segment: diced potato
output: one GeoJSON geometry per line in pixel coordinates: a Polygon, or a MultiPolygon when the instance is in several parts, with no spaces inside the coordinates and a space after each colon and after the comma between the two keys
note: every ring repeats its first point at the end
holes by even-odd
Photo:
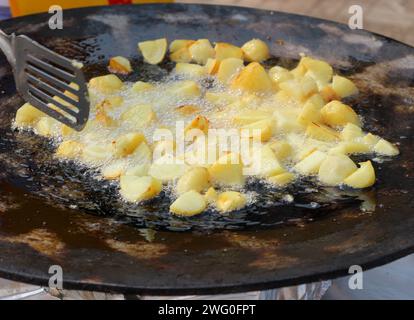
{"type": "Polygon", "coordinates": [[[157,196],[161,192],[162,188],[161,182],[154,178],[150,176],[145,176],[141,177],[130,175],[122,175],[120,178],[120,192],[124,199],[131,202],[138,202],[151,199],[157,196]]]}
{"type": "Polygon", "coordinates": [[[270,147],[276,155],[277,159],[282,161],[291,156],[293,151],[292,147],[288,142],[281,140],[277,141],[276,141],[269,144],[270,147]]]}
{"type": "Polygon", "coordinates": [[[175,96],[184,99],[188,99],[195,98],[199,96],[200,96],[201,92],[199,85],[194,81],[189,80],[185,80],[183,81],[178,81],[172,84],[167,90],[166,94],[175,96]]]}
{"type": "Polygon", "coordinates": [[[362,141],[368,145],[372,150],[378,142],[379,142],[381,138],[379,136],[368,133],[362,139],[362,141]]]}
{"type": "Polygon", "coordinates": [[[327,104],[321,109],[321,113],[323,122],[331,126],[344,126],[348,123],[351,123],[357,126],[361,125],[360,119],[354,110],[349,106],[344,104],[339,101],[332,101],[327,104]]]}
{"type": "Polygon", "coordinates": [[[373,149],[374,151],[375,152],[382,155],[391,156],[395,156],[399,154],[399,151],[397,147],[386,140],[384,139],[380,139],[375,145],[373,149]]]}
{"type": "Polygon", "coordinates": [[[115,109],[123,104],[124,100],[121,96],[110,96],[108,97],[107,97],[97,104],[96,107],[97,110],[101,109],[106,111],[115,109]]]}
{"type": "Polygon", "coordinates": [[[107,113],[105,109],[101,108],[100,107],[97,111],[96,118],[95,117],[96,122],[105,127],[109,127],[114,126],[117,124],[117,121],[110,117],[107,113]]]}
{"type": "Polygon", "coordinates": [[[192,77],[200,77],[206,75],[206,71],[205,67],[196,64],[184,63],[177,63],[175,69],[176,74],[180,74],[192,77]]]}
{"type": "Polygon", "coordinates": [[[135,176],[139,176],[139,177],[148,175],[149,165],[148,163],[142,163],[144,164],[139,164],[126,168],[124,175],[131,176],[129,175],[135,176]]]}
{"type": "Polygon", "coordinates": [[[138,43],[138,46],[144,58],[145,62],[155,65],[158,64],[163,61],[164,58],[167,50],[167,40],[164,38],[155,40],[147,41],[146,41],[138,43]]]}
{"type": "Polygon", "coordinates": [[[346,141],[340,143],[329,151],[330,154],[340,153],[341,154],[354,154],[369,153],[370,149],[368,145],[362,142],[352,141],[346,141]]]}
{"type": "Polygon", "coordinates": [[[281,165],[272,149],[268,145],[264,145],[259,149],[253,149],[253,162],[251,167],[253,174],[262,177],[268,177],[280,174],[285,172],[284,168],[281,165]]]}
{"type": "Polygon", "coordinates": [[[276,109],[274,113],[277,125],[277,131],[285,133],[294,132],[303,132],[307,128],[297,121],[297,119],[302,110],[298,108],[279,108],[281,109],[276,109]]]}
{"type": "Polygon", "coordinates": [[[136,81],[132,87],[132,91],[136,93],[139,93],[144,92],[149,90],[154,89],[154,85],[151,84],[146,82],[141,81],[136,81]]]}
{"type": "Polygon", "coordinates": [[[215,52],[209,40],[207,39],[199,39],[191,45],[189,47],[189,51],[191,55],[192,60],[199,64],[203,65],[207,62],[208,58],[214,58],[215,54],[215,52]]]}
{"type": "Polygon", "coordinates": [[[245,178],[243,175],[243,166],[241,158],[238,154],[229,153],[219,158],[213,165],[211,165],[208,169],[209,174],[212,182],[217,184],[230,185],[243,185],[245,178]]]}
{"type": "Polygon", "coordinates": [[[192,190],[185,193],[180,196],[171,204],[170,209],[171,212],[177,215],[184,216],[193,216],[202,213],[206,208],[207,204],[205,198],[199,193],[193,190],[192,190]]]}
{"type": "Polygon", "coordinates": [[[272,119],[265,119],[263,120],[258,121],[245,125],[239,129],[242,131],[246,131],[248,137],[257,139],[263,142],[265,142],[269,140],[272,136],[274,129],[275,121],[272,119]]]}
{"type": "Polygon", "coordinates": [[[71,140],[67,140],[67,141],[62,142],[59,146],[56,151],[56,155],[59,157],[66,158],[76,158],[80,156],[82,152],[83,146],[82,144],[76,141],[71,140]]]}
{"type": "Polygon", "coordinates": [[[149,175],[161,181],[166,182],[174,180],[182,176],[186,171],[188,166],[186,164],[170,155],[166,155],[162,157],[155,160],[151,165],[149,169],[149,175]]]}
{"type": "Polygon", "coordinates": [[[331,186],[336,186],[344,182],[344,180],[357,170],[357,167],[353,161],[349,157],[345,155],[336,154],[334,155],[328,155],[322,163],[319,169],[318,177],[320,181],[324,184],[331,186]]]}
{"type": "Polygon", "coordinates": [[[26,103],[18,109],[16,113],[15,120],[15,124],[18,126],[24,126],[33,125],[42,117],[46,115],[41,111],[34,107],[29,103],[26,103]]]}
{"type": "Polygon", "coordinates": [[[123,87],[123,83],[117,76],[113,74],[108,74],[110,75],[106,75],[97,77],[90,79],[89,83],[89,87],[98,91],[105,94],[110,94],[115,92],[119,90],[123,87]]]}
{"type": "Polygon", "coordinates": [[[35,132],[41,136],[48,137],[58,136],[61,131],[61,123],[54,119],[48,116],[44,116],[40,118],[40,119],[35,125],[35,132]]]}
{"type": "Polygon", "coordinates": [[[123,135],[119,137],[112,142],[112,146],[114,149],[114,155],[118,156],[119,157],[124,157],[129,155],[133,153],[138,146],[143,142],[145,141],[145,137],[142,133],[132,132],[123,135]]]}
{"type": "Polygon", "coordinates": [[[299,101],[303,101],[307,99],[318,91],[316,83],[311,77],[305,76],[299,79],[293,79],[285,81],[279,84],[279,88],[287,93],[291,97],[299,101]]]}
{"type": "Polygon", "coordinates": [[[274,66],[276,67],[273,67],[268,71],[270,78],[274,83],[278,85],[283,82],[289,80],[293,79],[293,75],[288,70],[284,68],[279,66],[274,66]]]}
{"type": "Polygon", "coordinates": [[[230,81],[243,69],[244,65],[243,60],[235,58],[228,58],[221,61],[219,67],[218,66],[217,76],[218,80],[222,82],[223,83],[227,83],[230,81]]]}
{"type": "Polygon", "coordinates": [[[124,74],[128,74],[132,72],[132,68],[130,62],[127,58],[120,56],[115,56],[117,57],[112,57],[109,62],[109,66],[108,68],[110,72],[124,74]]]}
{"type": "Polygon", "coordinates": [[[303,125],[307,125],[310,123],[318,123],[320,122],[322,118],[320,110],[320,108],[310,101],[308,100],[304,105],[300,114],[297,119],[298,122],[303,125]]]}
{"type": "Polygon", "coordinates": [[[206,92],[205,97],[205,99],[209,102],[213,104],[220,105],[228,105],[235,102],[239,100],[239,97],[235,95],[225,92],[206,92]]]}
{"type": "Polygon", "coordinates": [[[132,124],[137,128],[141,128],[147,126],[151,121],[155,120],[156,116],[153,110],[151,105],[145,104],[141,104],[143,105],[137,105],[127,110],[121,114],[121,120],[124,121],[128,122],[132,124]]]}
{"type": "Polygon", "coordinates": [[[353,141],[356,139],[362,138],[363,137],[363,133],[362,129],[358,126],[354,124],[350,123],[346,124],[340,133],[340,138],[345,141],[353,141]]]}
{"type": "Polygon", "coordinates": [[[204,196],[207,203],[212,204],[210,203],[215,203],[217,201],[218,195],[216,191],[213,187],[210,187],[207,191],[204,196]]]}
{"type": "Polygon", "coordinates": [[[234,45],[228,43],[218,42],[215,46],[214,51],[215,49],[215,58],[220,61],[221,61],[228,58],[232,58],[243,59],[243,53],[242,49],[234,45]]]}
{"type": "Polygon", "coordinates": [[[155,159],[159,158],[168,154],[173,155],[176,150],[176,142],[173,140],[160,140],[155,143],[153,147],[153,158],[155,159]]]}
{"type": "Polygon", "coordinates": [[[150,148],[147,143],[144,141],[142,141],[135,150],[129,157],[131,157],[133,162],[137,164],[147,164],[151,162],[152,158],[152,152],[150,148]]]}
{"type": "Polygon", "coordinates": [[[344,183],[349,186],[356,189],[368,188],[374,184],[376,180],[375,170],[373,166],[372,165],[371,161],[367,161],[359,164],[361,166],[357,170],[345,179],[344,178],[344,183]]]}
{"type": "Polygon", "coordinates": [[[213,75],[217,74],[218,71],[220,66],[220,61],[216,59],[209,58],[206,63],[205,68],[205,69],[208,75],[213,75]]]}
{"type": "Polygon", "coordinates": [[[318,140],[325,141],[329,142],[338,140],[339,138],[339,133],[334,130],[326,126],[320,124],[314,123],[312,123],[307,126],[306,133],[307,136],[318,140]]]}
{"type": "Polygon", "coordinates": [[[309,57],[303,57],[300,63],[306,68],[307,72],[306,74],[310,76],[316,81],[320,83],[325,84],[329,83],[332,79],[333,74],[333,70],[332,68],[327,62],[320,60],[313,59],[309,57]]]}
{"type": "Polygon", "coordinates": [[[264,93],[270,91],[272,88],[272,82],[270,78],[265,70],[260,64],[256,62],[252,62],[241,71],[232,81],[231,88],[246,91],[252,93],[264,93]]]}
{"type": "Polygon", "coordinates": [[[209,125],[209,121],[206,117],[199,115],[190,122],[185,128],[184,132],[186,136],[190,133],[191,130],[196,129],[200,130],[202,133],[206,134],[208,133],[209,125]]]}
{"type": "Polygon", "coordinates": [[[191,54],[188,48],[186,47],[184,47],[170,54],[170,60],[174,62],[178,62],[187,63],[191,62],[192,58],[191,54]]]}
{"type": "Polygon", "coordinates": [[[311,103],[315,105],[319,110],[323,108],[324,107],[326,103],[323,97],[318,93],[314,94],[305,102],[307,103],[311,103]]]}
{"type": "Polygon", "coordinates": [[[193,190],[199,192],[204,190],[209,187],[209,177],[208,170],[203,167],[194,167],[188,171],[179,179],[177,183],[176,190],[178,194],[182,194],[188,191],[193,190]]]}
{"type": "Polygon", "coordinates": [[[339,100],[340,98],[337,94],[332,88],[331,85],[324,85],[320,90],[320,94],[326,102],[329,102],[335,100],[339,100]]]}
{"type": "Polygon", "coordinates": [[[81,156],[82,160],[88,163],[95,164],[96,164],[107,161],[108,159],[112,157],[112,149],[110,145],[101,145],[91,144],[83,147],[82,153],[81,156]]]}
{"type": "Polygon", "coordinates": [[[245,125],[253,123],[259,121],[268,119],[273,117],[272,113],[268,111],[258,110],[255,109],[251,110],[241,111],[234,116],[233,121],[236,124],[241,125],[245,125]]]}
{"type": "Polygon", "coordinates": [[[101,170],[101,172],[104,178],[110,180],[118,179],[121,175],[123,175],[126,169],[127,165],[126,161],[123,158],[122,160],[118,160],[108,165],[104,166],[101,170]]]}
{"type": "Polygon", "coordinates": [[[247,201],[246,197],[242,194],[239,192],[232,191],[228,191],[222,193],[218,196],[216,204],[217,208],[220,212],[225,213],[241,209],[242,208],[246,205],[247,201]]]}
{"type": "Polygon", "coordinates": [[[268,45],[263,41],[259,39],[252,39],[244,44],[241,49],[243,50],[245,60],[249,62],[261,62],[268,59],[270,57],[270,53],[268,45]]]}
{"type": "Polygon", "coordinates": [[[192,45],[195,41],[194,40],[180,39],[175,39],[177,40],[173,40],[170,44],[170,46],[169,48],[170,52],[175,52],[183,48],[187,48],[192,45]]]}
{"type": "Polygon", "coordinates": [[[358,93],[358,90],[354,83],[350,80],[346,78],[341,76],[337,75],[333,76],[332,84],[332,88],[340,98],[344,98],[358,93]]]}
{"type": "Polygon", "coordinates": [[[289,172],[287,172],[267,178],[267,181],[277,186],[282,187],[287,185],[294,181],[295,177],[294,174],[293,174],[289,172]]]}
{"type": "Polygon", "coordinates": [[[180,113],[180,114],[184,116],[188,116],[198,112],[201,110],[196,106],[194,105],[184,105],[177,107],[175,110],[180,113]]]}
{"type": "Polygon", "coordinates": [[[301,161],[295,165],[294,169],[299,173],[305,175],[317,174],[322,163],[326,158],[327,157],[326,153],[317,150],[311,153],[301,161]]]}

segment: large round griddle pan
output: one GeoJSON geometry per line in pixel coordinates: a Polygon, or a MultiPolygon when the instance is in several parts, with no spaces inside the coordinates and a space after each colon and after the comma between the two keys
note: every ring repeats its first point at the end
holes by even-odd
{"type": "Polygon", "coordinates": [[[64,288],[155,294],[215,293],[280,287],[345,275],[351,265],[359,264],[365,269],[380,265],[412,252],[414,247],[414,182],[413,145],[414,49],[399,42],[363,31],[352,31],[345,25],[296,15],[234,7],[170,4],[89,8],[64,11],[64,30],[49,30],[47,14],[29,16],[0,22],[0,28],[9,33],[26,34],[62,54],[83,61],[88,78],[104,73],[109,56],[122,55],[132,58],[136,73],[127,80],[158,80],[173,66],[167,61],[159,66],[144,65],[137,51],[137,41],[165,37],[170,40],[178,38],[208,38],[214,41],[226,41],[240,45],[252,38],[266,39],[271,45],[271,51],[274,57],[268,64],[278,63],[292,68],[301,52],[330,61],[339,73],[349,76],[358,84],[362,94],[349,101],[365,118],[365,125],[368,130],[399,143],[402,155],[390,161],[383,159],[375,164],[379,180],[373,189],[359,191],[317,188],[312,181],[302,181],[288,191],[272,190],[260,184],[250,186],[261,196],[258,204],[225,217],[212,212],[190,219],[179,219],[168,214],[168,202],[165,195],[143,206],[127,205],[118,200],[116,186],[94,180],[92,172],[84,168],[80,170],[69,163],[60,163],[53,158],[53,146],[46,140],[28,133],[14,131],[9,127],[15,111],[23,102],[15,90],[11,71],[3,56],[0,60],[0,276],[43,285],[48,285],[50,265],[59,265],[63,267],[64,288]],[[295,196],[295,201],[289,204],[284,201],[287,191],[295,196]]]}

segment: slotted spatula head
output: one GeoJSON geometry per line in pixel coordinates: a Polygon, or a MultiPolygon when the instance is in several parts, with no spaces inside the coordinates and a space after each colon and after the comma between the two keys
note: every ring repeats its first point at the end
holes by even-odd
{"type": "Polygon", "coordinates": [[[15,67],[15,78],[17,89],[26,101],[52,117],[74,129],[79,131],[83,129],[88,119],[89,113],[89,104],[88,91],[84,76],[81,70],[79,64],[72,60],[66,58],[48,49],[25,36],[15,36],[12,42],[16,58],[15,67]]]}

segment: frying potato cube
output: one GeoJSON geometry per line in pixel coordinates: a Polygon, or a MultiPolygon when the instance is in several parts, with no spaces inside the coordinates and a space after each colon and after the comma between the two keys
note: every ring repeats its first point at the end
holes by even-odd
{"type": "Polygon", "coordinates": [[[228,58],[221,61],[217,72],[217,79],[223,83],[227,83],[230,81],[243,69],[244,65],[243,60],[235,58],[228,58]]]}
{"type": "Polygon", "coordinates": [[[267,179],[270,183],[280,187],[285,186],[291,183],[295,178],[294,174],[293,174],[289,172],[286,172],[284,173],[269,177],[267,179]]]}
{"type": "Polygon", "coordinates": [[[340,98],[343,98],[354,95],[358,93],[358,90],[354,83],[350,80],[346,78],[341,76],[336,75],[334,76],[333,77],[332,84],[332,88],[340,98]]]}
{"type": "Polygon", "coordinates": [[[279,88],[285,92],[291,97],[299,101],[303,101],[307,99],[318,91],[316,83],[311,77],[305,76],[299,79],[293,79],[285,81],[279,84],[279,88]]]}
{"type": "Polygon", "coordinates": [[[61,123],[56,120],[55,119],[48,116],[44,116],[40,118],[40,119],[35,125],[35,132],[41,136],[48,137],[58,136],[61,131],[61,123]]]}
{"type": "Polygon", "coordinates": [[[126,160],[122,159],[108,165],[104,166],[101,170],[102,175],[105,179],[112,180],[118,179],[119,177],[123,175],[126,169],[127,165],[126,160]]]}
{"type": "Polygon", "coordinates": [[[154,178],[149,176],[145,176],[141,177],[130,175],[124,175],[120,177],[120,192],[124,199],[131,202],[138,202],[151,199],[157,196],[161,192],[162,188],[161,182],[154,178]]]}
{"type": "Polygon", "coordinates": [[[184,116],[188,116],[198,112],[201,110],[196,106],[194,105],[184,105],[177,107],[175,110],[184,116]]]}
{"type": "Polygon", "coordinates": [[[205,65],[209,57],[210,58],[214,58],[215,54],[215,52],[209,40],[207,39],[199,39],[191,45],[189,47],[189,51],[191,55],[192,60],[199,64],[204,65],[205,65]]]}
{"type": "Polygon", "coordinates": [[[180,161],[172,156],[168,154],[164,156],[154,160],[149,169],[149,175],[163,182],[166,182],[174,180],[182,176],[187,170],[188,166],[184,163],[180,161]]]}
{"type": "Polygon", "coordinates": [[[160,39],[150,41],[146,41],[138,43],[138,46],[144,58],[145,62],[155,65],[158,64],[163,61],[164,58],[167,50],[167,40],[164,38],[160,39]]]}
{"type": "Polygon", "coordinates": [[[80,156],[82,152],[83,146],[82,144],[76,141],[71,140],[67,140],[67,141],[62,142],[59,146],[56,151],[56,155],[59,157],[66,158],[76,158],[80,156]]]}
{"type": "Polygon", "coordinates": [[[193,190],[199,192],[204,190],[209,187],[209,175],[207,169],[202,167],[194,167],[185,173],[180,178],[177,183],[176,190],[178,194],[182,194],[188,191],[193,190]]]}
{"type": "Polygon", "coordinates": [[[356,139],[361,138],[363,137],[363,133],[361,128],[355,124],[349,123],[347,124],[346,124],[340,133],[340,136],[342,140],[347,141],[353,141],[356,139]]]}
{"type": "Polygon", "coordinates": [[[307,126],[306,133],[307,136],[318,140],[325,141],[329,142],[338,140],[339,138],[339,134],[334,130],[326,126],[320,124],[314,123],[312,123],[307,126]]]}
{"type": "Polygon", "coordinates": [[[196,129],[197,129],[206,134],[208,133],[209,126],[209,122],[207,118],[203,116],[199,115],[194,119],[186,126],[184,132],[186,136],[191,130],[196,129]]]}
{"type": "Polygon", "coordinates": [[[274,83],[278,85],[283,82],[289,80],[293,79],[293,75],[288,70],[284,68],[279,66],[274,66],[276,67],[273,67],[268,71],[270,78],[274,83]]]}
{"type": "Polygon", "coordinates": [[[253,159],[254,159],[252,164],[251,169],[253,169],[254,175],[262,177],[268,177],[280,174],[286,172],[280,164],[275,154],[272,149],[268,145],[264,145],[259,149],[253,149],[253,159]]]}
{"type": "Polygon", "coordinates": [[[114,155],[118,156],[119,157],[124,157],[129,155],[133,153],[138,146],[143,142],[145,142],[145,136],[141,133],[133,132],[122,135],[112,142],[112,146],[114,149],[114,155]]]}
{"type": "Polygon", "coordinates": [[[89,87],[98,91],[105,94],[110,94],[115,92],[119,90],[123,87],[123,83],[116,75],[112,74],[108,74],[108,75],[101,76],[90,79],[89,83],[89,87]]]}
{"type": "Polygon", "coordinates": [[[170,45],[169,49],[171,53],[175,52],[183,48],[187,48],[192,45],[195,41],[194,40],[180,39],[176,39],[171,42],[170,45]]]}
{"type": "Polygon", "coordinates": [[[87,145],[83,147],[81,156],[82,160],[88,163],[92,164],[96,164],[107,161],[108,159],[112,157],[112,150],[111,146],[106,145],[102,145],[90,144],[92,145],[87,145]]]}
{"type": "Polygon", "coordinates": [[[199,193],[193,190],[192,190],[185,193],[180,196],[171,204],[170,209],[171,212],[177,215],[184,216],[193,216],[202,213],[206,208],[207,204],[205,198],[199,193]]]}
{"type": "Polygon", "coordinates": [[[206,92],[205,97],[205,99],[209,102],[213,104],[220,105],[228,105],[237,101],[239,101],[239,97],[235,95],[225,92],[206,92]]]}
{"type": "Polygon", "coordinates": [[[151,84],[146,82],[141,81],[136,81],[132,87],[132,91],[136,93],[139,93],[147,91],[154,89],[154,85],[151,84]]]}
{"type": "Polygon", "coordinates": [[[265,120],[273,117],[272,113],[268,111],[258,110],[253,109],[255,110],[250,110],[242,111],[234,116],[233,121],[235,124],[242,125],[246,125],[259,121],[265,120]]]}
{"type": "Polygon", "coordinates": [[[360,167],[353,173],[344,180],[344,183],[349,186],[356,189],[368,188],[374,184],[376,180],[375,170],[373,166],[372,165],[371,161],[365,161],[367,162],[359,163],[360,167]]]}
{"type": "Polygon", "coordinates": [[[311,153],[301,161],[295,165],[294,169],[299,173],[305,175],[317,174],[322,163],[326,158],[327,157],[326,153],[317,150],[311,153]]]}
{"type": "Polygon", "coordinates": [[[15,120],[15,124],[18,126],[24,126],[33,125],[42,117],[46,115],[41,111],[34,107],[29,103],[26,103],[18,109],[16,113],[15,120]]]}
{"type": "Polygon", "coordinates": [[[342,142],[340,143],[329,151],[329,154],[333,154],[337,153],[344,154],[358,154],[369,153],[370,149],[368,145],[364,143],[355,141],[345,141],[347,142],[342,142]]]}
{"type": "Polygon", "coordinates": [[[97,104],[96,107],[97,110],[101,109],[106,111],[115,109],[123,104],[124,100],[121,96],[110,96],[108,97],[107,97],[97,104]]]}
{"type": "Polygon", "coordinates": [[[297,121],[297,119],[302,110],[298,108],[281,108],[275,110],[275,117],[277,125],[277,128],[278,132],[282,132],[286,133],[291,132],[302,132],[307,128],[297,121]]]}
{"type": "Polygon", "coordinates": [[[222,193],[218,196],[216,204],[217,208],[220,212],[225,213],[241,209],[242,208],[246,205],[247,201],[245,196],[239,192],[232,191],[228,191],[222,193]]]}
{"type": "Polygon", "coordinates": [[[310,76],[316,81],[321,84],[325,84],[329,83],[332,79],[333,75],[333,70],[331,66],[326,62],[321,60],[313,59],[309,57],[303,57],[300,62],[306,69],[307,70],[306,74],[310,76]]]}
{"type": "Polygon", "coordinates": [[[170,54],[170,60],[174,62],[178,62],[187,63],[191,62],[192,58],[191,54],[188,48],[186,47],[184,47],[170,54]]]}
{"type": "Polygon", "coordinates": [[[337,95],[336,91],[333,90],[331,85],[325,85],[327,86],[323,86],[320,90],[320,94],[326,102],[329,102],[334,100],[338,100],[341,98],[337,95]]]}
{"type": "Polygon", "coordinates": [[[151,105],[145,104],[141,105],[137,105],[127,110],[121,114],[121,119],[122,121],[126,121],[130,123],[135,125],[136,128],[141,128],[147,126],[151,121],[155,120],[156,116],[153,110],[151,105]]]}
{"type": "Polygon", "coordinates": [[[238,47],[231,44],[222,42],[217,42],[214,49],[215,51],[215,58],[220,61],[221,61],[228,58],[232,58],[243,59],[243,53],[242,49],[238,47]]]}
{"type": "Polygon", "coordinates": [[[322,117],[321,115],[320,108],[310,101],[308,100],[304,105],[300,114],[298,117],[297,121],[301,124],[306,125],[313,122],[315,123],[319,123],[321,121],[322,117]]]}
{"type": "Polygon", "coordinates": [[[208,75],[213,75],[217,74],[218,71],[220,66],[220,61],[216,59],[209,58],[206,63],[205,68],[205,69],[208,75]]]}
{"type": "Polygon", "coordinates": [[[375,145],[373,150],[377,153],[382,155],[391,156],[395,156],[399,154],[399,152],[398,148],[389,142],[384,139],[380,139],[375,145]]]}
{"type": "Polygon", "coordinates": [[[243,126],[240,130],[248,131],[248,136],[251,138],[256,138],[263,142],[265,142],[269,140],[272,136],[274,129],[273,130],[274,124],[274,120],[270,119],[265,119],[263,120],[257,121],[243,126]]]}
{"type": "Polygon", "coordinates": [[[144,163],[142,164],[138,164],[130,167],[126,169],[124,175],[128,176],[132,175],[133,176],[139,176],[139,177],[148,175],[149,165],[148,163],[144,163]]]}
{"type": "Polygon", "coordinates": [[[97,110],[96,119],[95,117],[96,122],[106,127],[114,126],[118,123],[114,119],[109,116],[105,110],[105,109],[100,108],[97,110]]]}
{"type": "Polygon", "coordinates": [[[218,195],[216,191],[213,187],[210,187],[207,191],[204,196],[206,200],[207,203],[212,204],[210,203],[215,203],[217,201],[218,195]]]}
{"type": "Polygon", "coordinates": [[[209,175],[213,183],[227,185],[244,185],[243,166],[240,155],[233,153],[229,153],[219,158],[213,165],[208,168],[209,175]]]}
{"type": "Polygon", "coordinates": [[[117,57],[112,57],[109,62],[109,66],[108,68],[110,72],[124,74],[128,74],[132,72],[132,68],[130,62],[127,58],[120,56],[115,56],[117,57]]]}
{"type": "Polygon", "coordinates": [[[277,159],[282,161],[291,156],[293,151],[293,150],[291,146],[288,142],[281,140],[280,141],[276,141],[269,144],[270,147],[276,155],[277,159]]]}
{"type": "Polygon", "coordinates": [[[175,69],[176,74],[180,74],[192,77],[199,77],[204,76],[206,75],[206,71],[205,67],[196,64],[184,63],[177,63],[175,69]]]}
{"type": "Polygon", "coordinates": [[[379,136],[368,133],[362,139],[362,141],[368,145],[372,150],[378,142],[379,142],[381,138],[379,136]]]}
{"type": "Polygon", "coordinates": [[[318,177],[320,181],[324,184],[331,186],[336,186],[344,182],[344,180],[357,170],[357,167],[353,161],[349,157],[345,155],[336,154],[334,155],[328,155],[322,163],[319,169],[318,177]]]}
{"type": "Polygon", "coordinates": [[[188,80],[184,80],[186,81],[178,81],[171,85],[167,90],[166,94],[168,94],[184,99],[188,99],[195,98],[201,95],[201,91],[199,85],[194,81],[188,80]]]}
{"type": "Polygon", "coordinates": [[[257,39],[252,39],[244,44],[241,49],[243,50],[245,60],[249,62],[261,62],[268,59],[270,56],[269,48],[267,44],[261,40],[257,39]]]}
{"type": "Polygon", "coordinates": [[[324,107],[326,103],[323,97],[318,93],[314,94],[305,102],[307,103],[311,103],[315,105],[319,110],[323,108],[324,107]]]}
{"type": "Polygon", "coordinates": [[[260,64],[256,62],[252,62],[241,71],[233,80],[231,86],[233,89],[237,89],[245,91],[252,93],[263,93],[272,90],[272,82],[270,78],[265,70],[260,64]]]}
{"type": "Polygon", "coordinates": [[[142,141],[135,150],[130,156],[130,158],[132,158],[133,163],[140,164],[147,164],[151,162],[152,158],[152,151],[151,149],[145,141],[142,141]]]}
{"type": "Polygon", "coordinates": [[[321,113],[323,122],[331,126],[344,126],[348,123],[351,123],[357,126],[361,125],[359,118],[355,111],[349,106],[344,104],[339,101],[332,101],[327,104],[321,109],[321,113]]]}

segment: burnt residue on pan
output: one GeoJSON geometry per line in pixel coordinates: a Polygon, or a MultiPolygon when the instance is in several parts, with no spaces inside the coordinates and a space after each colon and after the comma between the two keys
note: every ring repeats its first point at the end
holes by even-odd
{"type": "Polygon", "coordinates": [[[135,73],[125,80],[160,80],[174,65],[166,60],[158,66],[144,64],[136,49],[136,43],[141,40],[157,38],[206,38],[239,44],[256,37],[270,41],[273,58],[266,63],[270,66],[278,63],[291,69],[297,62],[301,52],[330,61],[339,73],[351,77],[362,91],[359,96],[348,101],[364,116],[366,129],[399,143],[401,155],[391,161],[382,157],[375,165],[379,179],[373,188],[360,191],[345,189],[317,187],[312,180],[303,180],[283,192],[254,181],[247,186],[259,196],[257,204],[225,216],[212,211],[193,218],[181,218],[169,215],[167,194],[141,205],[131,205],[120,201],[116,185],[96,180],[90,169],[76,167],[69,162],[60,162],[53,158],[54,146],[48,141],[27,132],[13,131],[10,126],[15,110],[24,102],[16,95],[11,70],[7,67],[0,67],[0,242],[0,276],[47,285],[49,265],[57,263],[63,267],[65,288],[108,290],[126,293],[157,293],[168,294],[224,292],[276,287],[343,275],[352,263],[370,267],[389,261],[412,251],[414,244],[413,188],[414,184],[413,136],[414,102],[414,49],[392,40],[363,31],[351,31],[345,26],[327,21],[292,15],[244,8],[171,4],[91,8],[65,11],[64,30],[51,30],[47,26],[47,15],[37,15],[0,23],[0,27],[7,32],[25,33],[60,53],[85,63],[85,74],[90,78],[107,72],[106,65],[110,56],[123,55],[131,57],[135,73]]]}

